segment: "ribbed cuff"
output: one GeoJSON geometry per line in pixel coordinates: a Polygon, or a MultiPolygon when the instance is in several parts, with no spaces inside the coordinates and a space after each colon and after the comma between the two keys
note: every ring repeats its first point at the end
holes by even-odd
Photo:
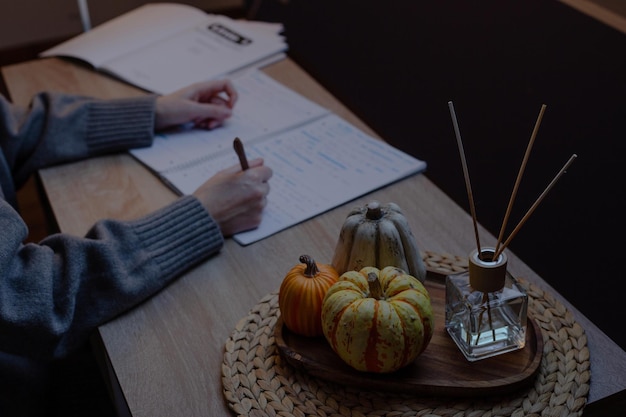
{"type": "Polygon", "coordinates": [[[90,105],[87,132],[87,142],[90,154],[98,154],[135,148],[151,146],[154,132],[154,111],[156,96],[152,95],[146,96],[109,100],[95,100],[90,105]]]}
{"type": "Polygon", "coordinates": [[[131,223],[146,251],[161,268],[164,276],[171,277],[177,276],[204,259],[220,250],[223,245],[224,240],[218,225],[211,217],[208,212],[194,196],[184,196],[173,203],[137,221],[131,223]]]}

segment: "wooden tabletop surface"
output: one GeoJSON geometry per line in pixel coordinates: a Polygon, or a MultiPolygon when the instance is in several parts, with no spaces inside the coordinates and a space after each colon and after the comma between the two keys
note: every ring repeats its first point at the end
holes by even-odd
{"type": "MultiPolygon", "coordinates": [[[[267,294],[277,290],[287,271],[296,264],[301,254],[309,254],[319,262],[330,263],[341,226],[350,208],[375,200],[396,203],[403,209],[421,250],[466,256],[476,244],[470,216],[431,182],[426,173],[413,176],[367,195],[254,244],[244,247],[229,239],[220,253],[187,273],[163,291],[128,313],[100,327],[96,340],[109,367],[111,383],[117,396],[120,413],[136,416],[207,415],[230,415],[222,392],[221,375],[224,343],[239,320],[267,294]]],[[[39,174],[61,232],[82,235],[100,218],[132,219],[152,211],[174,200],[176,196],[144,167],[126,153],[92,159],[42,170],[39,174]]],[[[31,61],[1,68],[12,101],[26,105],[34,93],[43,89],[91,95],[98,97],[118,97],[145,93],[85,67],[62,59],[51,58],[31,61]]],[[[593,403],[626,389],[626,353],[536,274],[513,253],[508,252],[510,273],[534,283],[553,294],[570,310],[586,331],[591,358],[591,385],[588,402],[593,403]]],[[[374,136],[373,132],[291,60],[285,59],[264,69],[269,75],[331,110],[374,136]]],[[[495,244],[495,238],[480,226],[481,244],[495,244]]]]}

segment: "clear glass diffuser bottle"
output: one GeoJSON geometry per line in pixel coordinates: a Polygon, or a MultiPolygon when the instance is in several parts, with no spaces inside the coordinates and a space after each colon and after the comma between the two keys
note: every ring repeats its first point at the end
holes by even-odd
{"type": "Polygon", "coordinates": [[[445,328],[469,362],[524,348],[525,342],[528,298],[525,292],[507,270],[507,257],[503,252],[493,261],[494,248],[482,248],[480,257],[477,249],[470,254],[468,272],[446,276],[446,295],[445,328]]]}

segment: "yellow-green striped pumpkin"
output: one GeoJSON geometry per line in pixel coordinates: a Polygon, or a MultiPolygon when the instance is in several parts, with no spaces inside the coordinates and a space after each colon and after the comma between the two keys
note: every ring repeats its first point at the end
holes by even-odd
{"type": "Polygon", "coordinates": [[[358,271],[348,271],[341,275],[338,281],[329,288],[323,300],[321,320],[324,335],[335,352],[350,366],[360,371],[383,373],[393,372],[411,363],[424,351],[431,339],[434,328],[434,321],[430,297],[427,290],[419,280],[396,267],[389,266],[380,270],[374,267],[366,267],[358,271]]]}

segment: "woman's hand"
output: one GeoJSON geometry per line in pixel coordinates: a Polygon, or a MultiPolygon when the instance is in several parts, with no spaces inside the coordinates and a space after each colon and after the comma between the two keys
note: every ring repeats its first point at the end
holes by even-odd
{"type": "Polygon", "coordinates": [[[188,123],[192,123],[197,127],[212,129],[222,124],[231,114],[238,97],[237,93],[230,80],[223,79],[196,83],[164,96],[158,97],[156,101],[155,118],[155,130],[160,130],[188,123]]]}
{"type": "Polygon", "coordinates": [[[263,210],[267,203],[267,195],[269,191],[269,185],[268,181],[272,175],[272,170],[263,164],[263,160],[259,158],[250,161],[248,170],[242,171],[240,165],[224,169],[208,180],[193,193],[201,202],[218,224],[224,236],[230,236],[239,232],[255,228],[260,224],[263,210]]]}

